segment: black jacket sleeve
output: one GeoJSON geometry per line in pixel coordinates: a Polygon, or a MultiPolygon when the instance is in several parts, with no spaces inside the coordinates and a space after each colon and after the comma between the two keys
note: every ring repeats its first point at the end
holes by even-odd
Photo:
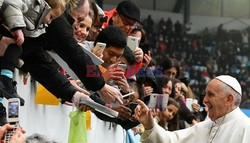
{"type": "Polygon", "coordinates": [[[66,11],[63,15],[56,19],[52,21],[52,22],[47,29],[46,27],[46,43],[47,41],[45,48],[48,49],[53,49],[68,65],[74,72],[78,77],[84,84],[85,87],[89,90],[95,91],[99,90],[103,87],[105,83],[103,78],[100,73],[99,68],[95,65],[91,59],[82,49],[82,48],[75,39],[73,35],[73,30],[72,25],[74,21],[74,20],[66,11]]]}

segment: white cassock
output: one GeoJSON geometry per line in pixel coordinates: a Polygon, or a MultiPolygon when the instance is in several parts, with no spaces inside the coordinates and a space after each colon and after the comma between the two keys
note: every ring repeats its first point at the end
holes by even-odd
{"type": "Polygon", "coordinates": [[[191,127],[185,129],[172,132],[166,131],[158,125],[156,124],[153,128],[149,130],[145,130],[141,137],[141,142],[144,143],[250,143],[250,118],[245,115],[239,108],[236,108],[236,109],[224,116],[218,119],[214,122],[209,119],[205,121],[199,123],[191,127]]]}

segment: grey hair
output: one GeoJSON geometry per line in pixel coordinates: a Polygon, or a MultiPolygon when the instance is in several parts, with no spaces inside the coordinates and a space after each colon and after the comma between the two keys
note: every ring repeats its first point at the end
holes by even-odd
{"type": "Polygon", "coordinates": [[[44,135],[36,133],[35,133],[31,135],[26,138],[26,143],[58,143],[52,140],[50,140],[44,135]]]}
{"type": "Polygon", "coordinates": [[[233,94],[234,96],[234,105],[238,107],[240,105],[241,101],[241,95],[232,88],[226,84],[222,82],[223,84],[223,88],[221,89],[224,89],[227,94],[233,94]]]}
{"type": "Polygon", "coordinates": [[[69,9],[69,13],[70,13],[74,10],[76,10],[83,6],[87,0],[70,0],[68,8],[69,9]]]}

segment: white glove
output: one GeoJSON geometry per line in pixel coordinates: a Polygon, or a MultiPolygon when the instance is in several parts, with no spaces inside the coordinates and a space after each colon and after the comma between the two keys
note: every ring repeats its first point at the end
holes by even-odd
{"type": "Polygon", "coordinates": [[[72,99],[73,104],[79,109],[79,103],[81,99],[87,99],[92,100],[89,96],[83,93],[77,91],[73,96],[72,99]]]}

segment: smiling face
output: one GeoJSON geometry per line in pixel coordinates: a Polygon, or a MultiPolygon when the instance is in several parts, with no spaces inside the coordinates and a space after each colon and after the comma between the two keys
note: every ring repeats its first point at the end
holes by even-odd
{"type": "Polygon", "coordinates": [[[83,42],[84,42],[88,35],[92,24],[92,19],[89,15],[84,19],[85,20],[79,23],[79,27],[78,29],[74,29],[74,36],[78,42],[82,43],[83,42]]]}
{"type": "Polygon", "coordinates": [[[219,118],[225,115],[231,111],[230,108],[231,105],[232,107],[233,101],[231,101],[229,97],[230,95],[225,92],[225,87],[222,82],[216,79],[212,79],[208,84],[205,91],[206,93],[205,98],[204,96],[203,102],[208,108],[208,115],[211,120],[214,121],[219,118]]]}

